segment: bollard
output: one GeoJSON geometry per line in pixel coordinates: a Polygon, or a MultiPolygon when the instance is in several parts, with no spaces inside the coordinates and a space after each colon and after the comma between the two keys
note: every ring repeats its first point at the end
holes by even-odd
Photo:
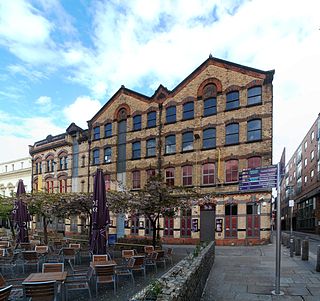
{"type": "Polygon", "coordinates": [[[320,245],[318,245],[317,248],[317,255],[316,270],[318,272],[320,272],[320,245]]]}
{"type": "Polygon", "coordinates": [[[308,261],[309,253],[309,241],[307,240],[303,240],[302,243],[302,255],[301,259],[305,261],[308,261]]]}
{"type": "Polygon", "coordinates": [[[287,243],[286,247],[289,248],[290,248],[291,243],[290,242],[291,238],[289,234],[287,234],[287,243]]]}
{"type": "Polygon", "coordinates": [[[290,257],[293,257],[294,249],[294,238],[292,235],[290,238],[290,257]]]}
{"type": "Polygon", "coordinates": [[[297,256],[301,256],[301,240],[300,238],[296,238],[295,241],[295,255],[297,256]]]}

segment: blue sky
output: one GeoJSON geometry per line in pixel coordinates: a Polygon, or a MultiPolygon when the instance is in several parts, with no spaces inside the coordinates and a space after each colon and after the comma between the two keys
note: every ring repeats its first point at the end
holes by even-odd
{"type": "Polygon", "coordinates": [[[320,70],[320,23],[318,13],[320,9],[319,0],[309,0],[307,5],[295,0],[214,1],[200,0],[132,0],[128,1],[76,0],[16,0],[0,1],[0,161],[2,162],[28,155],[28,145],[47,136],[62,133],[72,121],[85,128],[87,122],[98,110],[122,85],[150,96],[160,84],[172,89],[206,59],[211,52],[216,57],[264,70],[275,69],[274,90],[274,160],[279,159],[282,150],[285,145],[290,156],[316,118],[319,111],[318,98],[320,91],[318,70],[320,70]]]}

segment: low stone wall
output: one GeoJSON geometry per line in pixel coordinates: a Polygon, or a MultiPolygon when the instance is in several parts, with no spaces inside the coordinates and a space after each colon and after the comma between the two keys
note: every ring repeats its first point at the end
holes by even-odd
{"type": "Polygon", "coordinates": [[[200,300],[207,278],[214,262],[215,254],[215,243],[211,242],[206,247],[196,248],[194,252],[182,260],[154,283],[151,284],[134,296],[130,301],[144,301],[148,300],[167,301],[179,301],[200,300]]]}

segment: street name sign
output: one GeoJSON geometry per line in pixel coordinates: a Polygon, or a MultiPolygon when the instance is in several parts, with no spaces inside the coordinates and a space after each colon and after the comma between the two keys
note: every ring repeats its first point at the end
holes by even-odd
{"type": "Polygon", "coordinates": [[[239,173],[239,190],[242,191],[258,190],[265,189],[269,189],[273,188],[277,186],[277,165],[271,165],[271,166],[249,169],[245,169],[239,173]]]}

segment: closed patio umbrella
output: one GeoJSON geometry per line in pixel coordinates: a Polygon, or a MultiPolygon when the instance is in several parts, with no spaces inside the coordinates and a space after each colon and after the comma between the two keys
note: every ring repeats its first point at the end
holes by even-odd
{"type": "Polygon", "coordinates": [[[106,232],[106,227],[109,223],[110,219],[109,218],[109,212],[108,208],[106,204],[106,198],[105,181],[103,171],[98,168],[94,178],[94,187],[92,215],[92,227],[90,241],[90,248],[93,254],[106,254],[106,241],[107,237],[106,232]]]}
{"type": "Polygon", "coordinates": [[[12,213],[13,220],[15,225],[18,229],[18,234],[16,240],[17,243],[25,242],[29,242],[27,223],[31,220],[30,216],[28,212],[27,205],[21,200],[20,196],[21,196],[26,193],[24,185],[23,180],[19,180],[18,185],[17,191],[16,195],[18,199],[15,202],[14,207],[12,213]]]}

